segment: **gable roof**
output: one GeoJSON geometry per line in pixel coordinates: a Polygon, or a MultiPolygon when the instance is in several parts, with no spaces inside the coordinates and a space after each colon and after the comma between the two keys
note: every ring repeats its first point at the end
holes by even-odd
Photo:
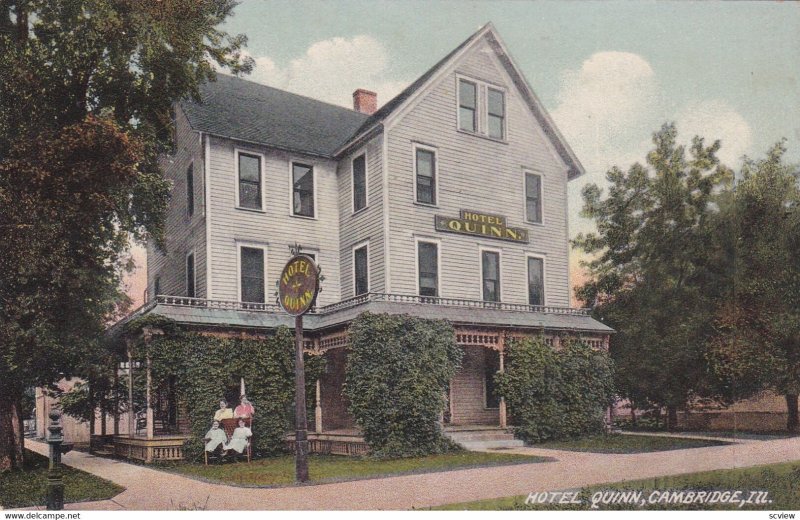
{"type": "Polygon", "coordinates": [[[335,151],[349,139],[368,117],[362,113],[225,74],[217,74],[217,80],[203,84],[200,89],[202,103],[187,100],[182,102],[181,106],[192,128],[198,131],[248,142],[262,144],[285,150],[327,157],[333,157],[335,151]]]}
{"type": "Polygon", "coordinates": [[[373,128],[380,124],[393,113],[400,109],[414,94],[425,87],[439,71],[443,69],[464,50],[480,39],[485,37],[518,88],[529,108],[559,155],[568,167],[568,178],[572,179],[585,173],[584,168],[558,129],[511,56],[508,52],[493,25],[489,22],[483,26],[429,69],[415,81],[394,98],[385,104],[365,121],[357,131],[339,150],[340,152],[359,140],[361,136],[370,133],[373,128]]]}

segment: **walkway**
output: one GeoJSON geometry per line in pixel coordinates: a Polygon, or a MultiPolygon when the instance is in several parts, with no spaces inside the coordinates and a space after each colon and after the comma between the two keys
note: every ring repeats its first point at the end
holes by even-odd
{"type": "MultiPolygon", "coordinates": [[[[126,487],[126,491],[109,501],[67,505],[71,509],[92,509],[171,510],[185,508],[200,508],[212,510],[266,510],[407,509],[524,494],[535,491],[562,490],[597,484],[708,470],[743,467],[796,460],[800,460],[800,437],[765,441],[742,441],[732,445],[638,454],[600,454],[525,448],[504,451],[556,457],[556,462],[472,469],[327,484],[265,489],[234,487],[198,481],[146,467],[93,456],[79,452],[67,453],[63,459],[66,464],[102,477],[126,487]]],[[[26,439],[26,446],[40,453],[46,453],[46,444],[26,439]]]]}

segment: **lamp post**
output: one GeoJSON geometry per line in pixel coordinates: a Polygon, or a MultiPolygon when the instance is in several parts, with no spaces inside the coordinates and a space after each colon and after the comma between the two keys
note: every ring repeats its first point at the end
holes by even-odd
{"type": "Polygon", "coordinates": [[[63,475],[61,465],[61,455],[71,450],[72,446],[63,444],[64,439],[63,434],[63,429],[60,421],[62,414],[59,409],[54,408],[49,412],[50,424],[48,427],[49,434],[47,438],[47,442],[49,446],[49,467],[47,481],[47,495],[46,504],[47,510],[62,510],[64,505],[64,488],[63,475]]]}

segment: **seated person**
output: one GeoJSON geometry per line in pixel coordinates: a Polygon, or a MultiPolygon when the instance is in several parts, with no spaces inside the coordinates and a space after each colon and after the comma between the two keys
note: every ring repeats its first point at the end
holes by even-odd
{"type": "Polygon", "coordinates": [[[219,421],[214,420],[211,428],[206,434],[203,440],[206,441],[205,447],[205,451],[210,452],[214,452],[218,447],[222,446],[224,451],[224,446],[227,442],[227,436],[224,430],[219,427],[219,421]]]}
{"type": "Polygon", "coordinates": [[[228,419],[233,418],[233,409],[229,408],[227,403],[225,399],[221,399],[219,403],[221,407],[215,412],[214,419],[215,421],[219,421],[223,419],[228,419]]]}
{"type": "Polygon", "coordinates": [[[251,418],[254,414],[254,408],[252,404],[247,399],[245,395],[241,395],[240,403],[234,411],[234,418],[251,418]]]}
{"type": "Polygon", "coordinates": [[[251,429],[245,426],[245,420],[240,418],[238,422],[238,427],[234,430],[230,441],[223,446],[223,450],[232,450],[240,454],[242,454],[247,446],[249,438],[253,435],[251,429]]]}

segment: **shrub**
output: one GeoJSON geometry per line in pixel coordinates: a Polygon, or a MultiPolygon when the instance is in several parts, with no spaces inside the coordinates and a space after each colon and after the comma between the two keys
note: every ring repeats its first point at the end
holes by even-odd
{"type": "Polygon", "coordinates": [[[349,344],[344,393],[349,402],[349,410],[363,433],[373,455],[380,457],[402,457],[423,455],[451,450],[454,445],[442,435],[439,419],[446,406],[445,389],[460,365],[462,351],[456,346],[453,327],[447,321],[422,319],[411,316],[363,313],[354,320],[349,329],[349,344]]]}
{"type": "Polygon", "coordinates": [[[562,349],[554,350],[545,344],[542,338],[512,340],[506,343],[506,354],[505,372],[495,376],[498,393],[504,397],[518,436],[529,442],[541,442],[546,440],[567,438],[603,431],[605,408],[611,404],[613,393],[613,376],[612,363],[606,352],[595,350],[581,341],[565,340],[562,349]]]}

